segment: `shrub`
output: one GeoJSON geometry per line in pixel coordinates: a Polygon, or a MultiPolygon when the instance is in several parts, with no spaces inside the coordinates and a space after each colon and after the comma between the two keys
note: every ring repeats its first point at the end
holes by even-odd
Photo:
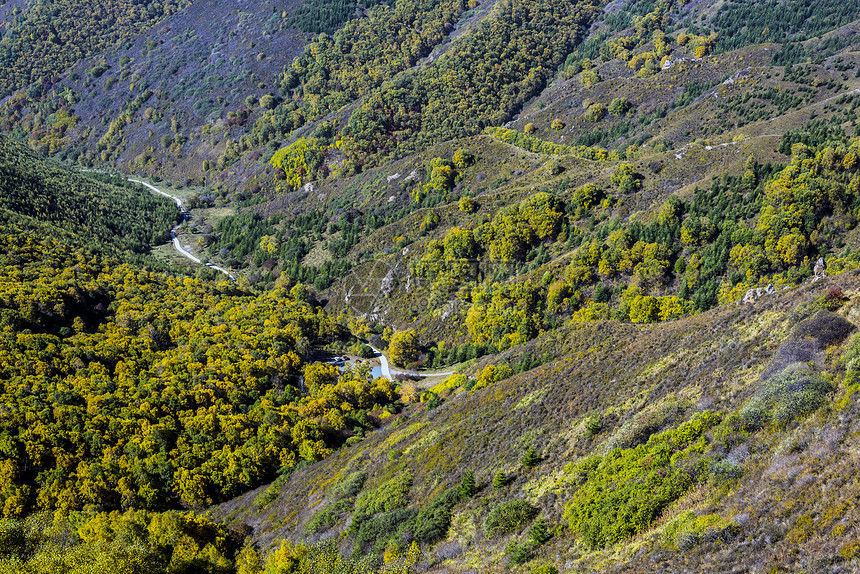
{"type": "Polygon", "coordinates": [[[456,151],[453,155],[452,160],[456,168],[463,169],[473,164],[475,160],[475,157],[469,149],[461,148],[456,151]]]}
{"type": "Polygon", "coordinates": [[[534,555],[534,549],[530,544],[520,545],[515,542],[511,542],[506,549],[506,554],[511,565],[521,565],[528,561],[534,555]]]}
{"type": "Polygon", "coordinates": [[[612,183],[617,186],[621,193],[631,193],[639,190],[642,184],[641,180],[641,176],[635,173],[631,165],[627,164],[621,164],[615,171],[612,176],[612,183]]]}
{"type": "Polygon", "coordinates": [[[586,209],[597,203],[602,195],[602,190],[596,185],[592,183],[587,183],[574,191],[573,198],[574,203],[586,209]]]}
{"type": "Polygon", "coordinates": [[[533,544],[537,546],[541,546],[550,540],[553,536],[552,532],[550,531],[546,522],[544,519],[539,517],[532,526],[529,531],[529,536],[533,544]]]}
{"type": "Polygon", "coordinates": [[[264,508],[274,501],[289,478],[289,474],[283,474],[270,484],[262,493],[255,497],[255,498],[252,504],[258,508],[264,508]]]}
{"type": "Polygon", "coordinates": [[[608,107],[608,112],[614,116],[620,116],[626,113],[631,107],[631,103],[626,98],[622,97],[617,97],[612,100],[608,107]]]}
{"type": "Polygon", "coordinates": [[[596,122],[602,119],[606,114],[606,110],[603,104],[598,103],[594,103],[589,106],[584,115],[585,119],[590,122],[596,122]]]}
{"type": "Polygon", "coordinates": [[[687,492],[704,463],[697,460],[709,445],[702,433],[717,424],[720,418],[707,411],[697,415],[677,428],[651,437],[648,442],[629,449],[615,449],[603,457],[590,457],[570,469],[571,479],[582,485],[565,504],[565,515],[571,528],[592,548],[605,547],[646,529],[665,507],[687,492]]]}
{"type": "Polygon", "coordinates": [[[476,377],[477,381],[476,388],[481,389],[509,378],[513,373],[512,369],[506,364],[502,364],[498,365],[487,365],[476,377]]]}
{"type": "Polygon", "coordinates": [[[318,534],[326,531],[335,525],[340,520],[341,516],[349,510],[351,505],[352,500],[341,500],[327,507],[314,515],[312,519],[307,524],[305,528],[307,532],[314,534],[318,534]]]}
{"type": "Polygon", "coordinates": [[[679,402],[675,397],[671,396],[656,404],[649,405],[637,413],[616,431],[607,442],[606,449],[610,450],[616,448],[630,448],[647,442],[652,435],[667,427],[682,420],[685,410],[686,404],[679,402]]]}
{"type": "Polygon", "coordinates": [[[267,94],[262,96],[259,100],[259,107],[266,109],[273,109],[277,105],[278,101],[273,95],[267,94]]]}
{"type": "Polygon", "coordinates": [[[516,531],[536,517],[540,510],[526,501],[517,499],[503,502],[495,506],[486,517],[483,524],[483,528],[487,536],[493,536],[500,535],[516,531]]]}
{"type": "Polygon", "coordinates": [[[459,201],[458,206],[460,211],[464,213],[470,214],[475,212],[478,208],[478,203],[473,199],[469,197],[462,197],[459,201]]]}
{"type": "Polygon", "coordinates": [[[742,408],[740,415],[746,430],[756,430],[772,422],[782,428],[793,420],[811,413],[826,403],[826,396],[832,389],[832,384],[804,364],[796,363],[769,378],[762,389],[742,408]]]}
{"type": "Polygon", "coordinates": [[[533,447],[529,447],[529,448],[524,454],[522,460],[522,464],[525,468],[529,469],[533,468],[539,464],[541,460],[541,457],[533,447]]]}
{"type": "Polygon", "coordinates": [[[830,345],[836,344],[843,340],[854,328],[853,324],[835,313],[827,311],[819,311],[816,315],[798,324],[793,331],[793,336],[799,338],[806,337],[810,337],[816,342],[818,349],[823,349],[830,345]]]}
{"type": "Polygon", "coordinates": [[[580,79],[582,85],[586,87],[590,87],[599,82],[601,78],[597,71],[593,70],[587,70],[582,72],[580,79]]]}
{"type": "Polygon", "coordinates": [[[371,544],[373,553],[380,553],[390,539],[394,538],[396,534],[412,529],[418,510],[416,509],[398,509],[380,514],[371,519],[363,520],[357,530],[355,539],[358,546],[363,548],[371,544]]]}
{"type": "Polygon", "coordinates": [[[451,488],[436,497],[419,511],[415,521],[414,538],[420,542],[430,543],[445,537],[450,523],[453,509],[461,499],[461,493],[459,488],[451,488]]]}
{"type": "Polygon", "coordinates": [[[360,528],[362,523],[375,514],[387,512],[404,507],[408,501],[406,497],[412,485],[413,477],[410,472],[405,472],[383,483],[373,490],[364,493],[357,499],[351,530],[356,531],[360,528]]]}
{"type": "Polygon", "coordinates": [[[436,228],[439,223],[439,216],[433,211],[429,211],[423,219],[420,227],[420,231],[429,231],[436,228]]]}
{"type": "Polygon", "coordinates": [[[725,540],[739,531],[739,526],[736,522],[722,518],[717,514],[713,514],[698,516],[692,511],[687,511],[671,521],[666,527],[663,533],[664,539],[671,545],[678,549],[690,548],[702,539],[718,539],[725,540]]]}
{"type": "MultiPolygon", "coordinates": [[[[600,433],[601,427],[601,419],[597,415],[593,415],[588,417],[585,421],[585,429],[588,436],[591,437],[596,435],[600,433]]],[[[600,287],[603,284],[599,284],[600,287]]],[[[597,298],[595,296],[595,301],[597,298]]]]}
{"type": "Polygon", "coordinates": [[[816,361],[819,357],[816,341],[811,337],[792,337],[782,344],[775,354],[771,361],[762,373],[761,379],[766,380],[776,373],[781,372],[789,366],[798,363],[804,363],[816,361]]]}
{"type": "Polygon", "coordinates": [[[348,475],[334,486],[332,493],[338,500],[346,498],[351,498],[357,495],[361,490],[367,477],[367,473],[362,471],[357,471],[348,475]]]}

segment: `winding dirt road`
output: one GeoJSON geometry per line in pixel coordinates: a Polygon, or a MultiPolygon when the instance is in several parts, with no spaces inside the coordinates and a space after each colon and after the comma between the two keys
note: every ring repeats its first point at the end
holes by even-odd
{"type": "Polygon", "coordinates": [[[443,376],[450,376],[457,373],[455,371],[422,373],[424,372],[415,373],[411,373],[400,371],[391,371],[388,360],[382,352],[382,351],[368,344],[375,353],[381,364],[381,372],[384,377],[392,381],[394,375],[403,374],[417,374],[422,377],[443,376]]]}
{"type": "MultiPolygon", "coordinates": [[[[179,226],[177,226],[170,231],[173,244],[175,249],[183,256],[197,264],[205,266],[225,274],[230,280],[235,281],[235,277],[230,274],[229,271],[221,267],[213,265],[209,263],[204,263],[198,258],[182,247],[176,232],[179,226]]],[[[190,220],[190,214],[184,207],[180,198],[169,194],[155,187],[148,183],[134,179],[128,179],[128,181],[142,185],[154,192],[158,194],[172,199],[183,214],[183,222],[190,220]]]]}

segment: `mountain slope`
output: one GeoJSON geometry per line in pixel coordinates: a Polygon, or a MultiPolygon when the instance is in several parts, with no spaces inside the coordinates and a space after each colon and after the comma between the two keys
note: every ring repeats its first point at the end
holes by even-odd
{"type": "Polygon", "coordinates": [[[84,12],[44,28],[77,1],[13,2],[0,7],[4,27],[0,57],[14,58],[13,93],[0,104],[0,221],[0,570],[33,574],[110,569],[133,572],[412,574],[484,572],[852,572],[860,565],[857,495],[860,257],[859,22],[847,3],[763,2],[454,0],[195,2],[167,5],[108,3],[128,17],[101,27],[104,37],[59,45],[84,12]],[[201,271],[152,272],[148,253],[176,216],[174,206],[122,182],[133,173],[157,176],[195,211],[193,242],[201,259],[243,271],[235,285],[201,271]],[[35,42],[56,61],[36,64],[9,51],[35,42]],[[372,377],[376,348],[387,354],[398,381],[372,377]],[[127,174],[72,173],[44,156],[127,174]]]}
{"type": "Polygon", "coordinates": [[[47,223],[42,229],[49,233],[70,234],[78,246],[88,246],[97,251],[119,255],[124,252],[129,255],[147,253],[152,243],[161,242],[168,233],[172,224],[179,216],[175,206],[167,200],[154,196],[140,187],[98,174],[81,174],[72,172],[64,166],[44,159],[33,151],[5,136],[0,136],[0,187],[3,191],[0,201],[0,209],[36,224],[47,223]]]}
{"type": "Polygon", "coordinates": [[[529,546],[528,518],[502,536],[485,530],[490,511],[506,501],[524,500],[535,506],[555,537],[525,553],[531,565],[552,562],[563,571],[633,571],[652,566],[666,572],[723,571],[768,568],[850,571],[856,530],[856,485],[847,479],[856,467],[854,374],[839,356],[853,357],[857,337],[842,345],[854,328],[844,317],[856,317],[857,275],[853,273],[765,297],[753,305],[732,306],[672,323],[640,327],[607,322],[566,327],[535,341],[529,352],[551,351],[565,358],[478,390],[446,390],[441,407],[423,401],[407,416],[398,415],[386,429],[308,469],[295,472],[266,498],[255,492],[221,507],[217,514],[232,522],[250,523],[263,551],[285,536],[291,540],[339,539],[342,549],[401,546],[433,520],[443,521],[427,549],[426,564],[432,572],[502,572],[516,563],[517,547],[529,546]],[[411,475],[400,510],[377,511],[356,531],[359,509],[393,478],[411,475]],[[423,513],[449,488],[457,488],[467,471],[474,471],[479,491],[435,515],[423,513]],[[360,476],[365,477],[348,499],[337,489],[360,476]],[[591,505],[589,526],[576,526],[581,505],[591,505]],[[536,465],[523,462],[530,447],[540,456],[536,465]],[[636,537],[609,534],[628,525],[636,537]],[[494,478],[501,471],[508,479],[501,487],[494,478]],[[627,468],[613,468],[611,460],[626,461],[627,468]],[[616,498],[604,498],[603,489],[616,490],[616,498]],[[399,512],[401,523],[385,523],[399,512]],[[838,315],[823,309],[840,307],[838,315]]]}

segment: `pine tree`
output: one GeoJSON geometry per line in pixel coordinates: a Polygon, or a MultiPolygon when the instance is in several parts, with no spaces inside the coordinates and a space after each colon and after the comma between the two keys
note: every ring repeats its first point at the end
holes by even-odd
{"type": "Polygon", "coordinates": [[[534,544],[537,546],[541,546],[551,539],[553,535],[550,531],[546,523],[542,517],[539,517],[532,526],[529,531],[529,536],[534,544]]]}
{"type": "Polygon", "coordinates": [[[506,485],[508,480],[503,471],[498,471],[494,477],[492,484],[493,488],[498,489],[506,485]]]}
{"type": "Polygon", "coordinates": [[[533,468],[539,464],[541,460],[540,456],[534,448],[535,447],[530,447],[525,453],[522,459],[522,463],[525,468],[529,469],[533,468]]]}
{"type": "Polygon", "coordinates": [[[466,499],[470,498],[476,494],[478,490],[473,471],[469,469],[463,477],[460,484],[459,489],[462,498],[466,499]]]}

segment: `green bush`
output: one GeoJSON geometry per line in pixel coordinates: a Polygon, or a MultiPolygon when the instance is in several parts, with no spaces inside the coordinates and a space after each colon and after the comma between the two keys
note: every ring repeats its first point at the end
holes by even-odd
{"type": "Polygon", "coordinates": [[[626,449],[614,449],[603,457],[590,457],[570,469],[571,479],[582,485],[566,503],[565,514],[571,528],[592,548],[605,547],[646,529],[665,507],[684,494],[692,486],[694,479],[704,472],[705,461],[701,456],[708,446],[704,433],[719,422],[719,418],[706,410],[675,429],[652,436],[647,443],[626,449]]]}
{"type": "Polygon", "coordinates": [[[414,509],[398,509],[382,513],[370,519],[362,521],[357,531],[355,539],[357,546],[364,548],[371,546],[372,552],[377,554],[381,552],[389,541],[398,534],[412,529],[418,510],[414,509]]]}
{"type": "Polygon", "coordinates": [[[794,363],[769,378],[762,389],[741,409],[740,416],[746,430],[756,430],[770,423],[783,427],[793,420],[811,413],[826,403],[826,396],[833,388],[830,383],[803,363],[794,363]]]}
{"type": "Polygon", "coordinates": [[[536,517],[540,510],[524,500],[510,500],[499,504],[492,509],[485,519],[483,524],[483,528],[487,536],[493,536],[500,535],[516,531],[536,517]]]}
{"type": "Polygon", "coordinates": [[[252,504],[258,508],[263,508],[269,505],[277,496],[289,478],[289,473],[280,476],[267,487],[262,493],[255,497],[255,498],[252,504]]]}
{"type": "Polygon", "coordinates": [[[506,549],[506,553],[509,563],[516,566],[523,564],[529,560],[534,554],[534,548],[528,544],[520,545],[515,542],[511,542],[506,549]]]}
{"type": "Polygon", "coordinates": [[[735,522],[721,517],[717,514],[713,514],[698,516],[692,511],[687,511],[674,519],[667,525],[663,533],[663,537],[670,545],[677,549],[686,549],[696,544],[702,539],[720,539],[724,540],[737,533],[741,527],[735,522]]]}
{"type": "Polygon", "coordinates": [[[842,358],[849,376],[849,385],[851,380],[855,379],[860,371],[860,334],[855,334],[846,343],[842,358]]]}
{"type": "Polygon", "coordinates": [[[419,542],[428,543],[441,539],[446,535],[451,519],[453,509],[461,499],[461,494],[459,488],[451,488],[436,497],[420,510],[415,521],[414,536],[419,542]]]}
{"type": "Polygon", "coordinates": [[[529,449],[525,452],[521,461],[523,466],[528,469],[534,468],[536,466],[542,461],[541,457],[538,453],[533,447],[529,447],[529,449]]]}
{"type": "Polygon", "coordinates": [[[406,497],[412,485],[413,475],[409,472],[405,472],[383,483],[375,489],[364,493],[357,500],[350,531],[357,532],[361,527],[363,522],[377,514],[403,508],[408,502],[406,497]]]}
{"type": "Polygon", "coordinates": [[[367,477],[367,473],[363,471],[357,471],[348,475],[334,486],[331,493],[338,499],[350,498],[356,496],[361,490],[367,477]]]}
{"type": "Polygon", "coordinates": [[[533,544],[537,546],[541,546],[547,542],[553,537],[553,533],[550,531],[546,522],[543,518],[538,518],[529,530],[529,536],[533,544]]]}
{"type": "Polygon", "coordinates": [[[348,512],[352,509],[355,497],[361,490],[367,477],[367,472],[357,471],[351,473],[339,481],[330,489],[328,494],[335,502],[319,512],[308,522],[305,528],[307,532],[315,534],[324,532],[333,526],[348,512]]]}
{"type": "Polygon", "coordinates": [[[305,528],[307,532],[314,534],[318,534],[326,531],[335,525],[340,519],[350,508],[352,504],[351,498],[346,500],[341,500],[327,507],[316,514],[313,517],[307,524],[305,528]]]}

